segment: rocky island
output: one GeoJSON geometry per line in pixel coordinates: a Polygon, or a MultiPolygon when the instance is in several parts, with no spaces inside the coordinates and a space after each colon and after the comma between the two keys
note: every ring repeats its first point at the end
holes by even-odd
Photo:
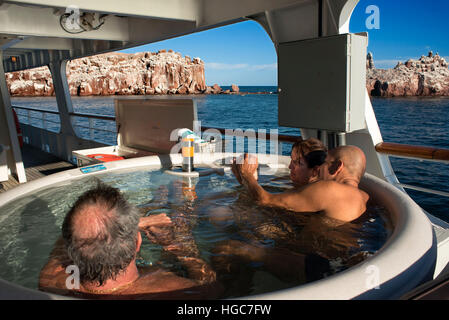
{"type": "MultiPolygon", "coordinates": [[[[156,53],[146,52],[133,54],[117,53],[104,54],[73,60],[67,63],[67,75],[70,93],[74,96],[111,95],[141,95],[164,94],[243,94],[235,83],[229,90],[224,90],[217,84],[206,86],[204,62],[199,58],[191,58],[169,50],[161,50],[156,53]]],[[[399,62],[393,69],[376,69],[372,54],[368,53],[367,60],[366,88],[371,96],[391,97],[400,96],[449,96],[449,73],[448,64],[444,58],[429,51],[428,56],[423,56],[417,60],[411,59],[404,62],[399,62]]],[[[11,96],[49,96],[54,95],[53,83],[48,66],[5,74],[11,96]]]]}
{"type": "Polygon", "coordinates": [[[372,96],[392,97],[399,96],[449,96],[449,73],[448,64],[444,58],[437,53],[429,52],[427,56],[421,56],[418,60],[410,59],[404,62],[399,62],[393,69],[376,69],[374,65],[373,56],[369,53],[367,57],[367,85],[368,93],[372,96]]]}
{"type": "MultiPolygon", "coordinates": [[[[205,80],[204,62],[199,58],[192,59],[188,56],[184,56],[171,50],[161,50],[157,53],[145,52],[133,54],[117,53],[108,53],[69,61],[67,65],[67,75],[70,93],[75,96],[108,95],[135,95],[168,94],[198,94],[239,93],[238,85],[232,85],[230,90],[223,91],[219,85],[207,86],[205,80]]],[[[33,69],[8,73],[6,75],[7,83],[11,96],[49,96],[54,95],[54,89],[50,71],[47,66],[33,69]]]]}

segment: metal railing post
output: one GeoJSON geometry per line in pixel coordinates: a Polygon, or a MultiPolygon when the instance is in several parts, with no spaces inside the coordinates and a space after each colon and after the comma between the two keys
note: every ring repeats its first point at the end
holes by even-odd
{"type": "Polygon", "coordinates": [[[46,114],[44,111],[42,114],[42,127],[45,129],[47,129],[46,124],[46,114]]]}
{"type": "Polygon", "coordinates": [[[89,135],[91,140],[94,140],[94,131],[93,126],[94,126],[93,122],[93,118],[88,118],[89,126],[89,135]]]}

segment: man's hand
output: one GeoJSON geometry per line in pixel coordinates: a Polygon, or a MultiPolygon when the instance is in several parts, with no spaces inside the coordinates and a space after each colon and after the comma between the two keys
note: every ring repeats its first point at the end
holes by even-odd
{"type": "Polygon", "coordinates": [[[141,230],[147,229],[151,227],[158,227],[170,225],[172,222],[170,218],[164,213],[160,213],[162,214],[153,215],[151,216],[141,217],[139,222],[138,227],[141,230]]]}

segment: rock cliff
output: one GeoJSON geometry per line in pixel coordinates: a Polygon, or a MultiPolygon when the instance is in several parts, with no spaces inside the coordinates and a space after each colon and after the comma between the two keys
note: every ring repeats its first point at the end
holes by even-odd
{"type": "MultiPolygon", "coordinates": [[[[233,84],[231,89],[225,91],[217,84],[207,86],[205,80],[205,71],[204,62],[199,58],[191,58],[172,51],[162,50],[156,53],[146,52],[133,54],[115,53],[104,54],[70,61],[67,65],[67,76],[71,95],[87,96],[92,95],[128,95],[161,94],[217,94],[224,93],[239,94],[239,87],[233,84]]],[[[366,63],[367,71],[366,86],[370,95],[387,97],[402,96],[449,96],[449,73],[448,64],[444,58],[429,51],[428,56],[423,56],[417,60],[409,59],[403,63],[399,62],[393,69],[376,69],[372,54],[368,54],[366,63]]],[[[11,96],[48,96],[55,95],[50,70],[46,66],[34,69],[5,74],[11,96]]]]}
{"type": "MultiPolygon", "coordinates": [[[[217,84],[212,87],[206,86],[205,77],[204,62],[199,58],[192,59],[188,56],[182,57],[181,53],[176,53],[171,50],[162,50],[156,53],[146,52],[133,54],[115,53],[105,54],[73,60],[67,64],[67,76],[71,95],[87,96],[92,95],[132,95],[155,94],[189,94],[208,93],[215,94],[224,92],[217,84]]],[[[47,96],[54,95],[53,83],[49,69],[44,67],[10,73],[6,74],[8,87],[12,96],[47,96]]]]}
{"type": "Polygon", "coordinates": [[[449,73],[448,64],[444,58],[436,54],[430,53],[426,56],[422,56],[418,60],[410,59],[404,62],[400,62],[392,69],[375,69],[372,55],[368,53],[367,60],[367,89],[371,96],[393,97],[396,96],[449,96],[449,73]]]}

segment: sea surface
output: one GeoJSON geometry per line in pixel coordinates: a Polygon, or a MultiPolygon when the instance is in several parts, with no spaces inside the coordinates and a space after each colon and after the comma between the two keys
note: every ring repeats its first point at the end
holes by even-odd
{"type": "MultiPolygon", "coordinates": [[[[449,148],[449,98],[419,97],[408,98],[371,98],[375,113],[381,132],[384,141],[444,148],[449,148]]],[[[251,93],[236,95],[194,95],[188,97],[195,99],[198,113],[198,118],[203,126],[218,127],[232,129],[238,128],[246,130],[251,129],[257,130],[264,129],[269,133],[271,129],[277,129],[282,134],[299,135],[299,129],[278,126],[277,108],[278,98],[276,92],[278,87],[249,87],[241,86],[239,91],[251,93]],[[250,94],[256,92],[267,92],[267,94],[250,94]]],[[[426,188],[449,192],[449,165],[435,162],[405,159],[390,157],[393,168],[400,182],[426,188]]],[[[72,97],[74,112],[108,115],[114,116],[114,98],[131,98],[120,96],[111,96],[107,97],[72,97]]],[[[411,197],[423,208],[437,217],[449,222],[449,198],[415,191],[408,190],[411,197]]],[[[111,144],[115,144],[115,123],[96,119],[94,124],[99,127],[110,131],[93,131],[82,127],[78,128],[81,136],[97,140],[111,144]]],[[[32,98],[12,98],[12,104],[16,106],[23,106],[49,110],[57,110],[55,97],[32,98]]],[[[27,123],[28,115],[26,111],[18,110],[20,121],[27,123]]],[[[36,112],[30,122],[42,127],[42,121],[36,112]]],[[[88,121],[77,117],[74,122],[78,125],[88,127],[88,121]]],[[[55,131],[59,130],[59,124],[46,122],[47,128],[55,131]]],[[[290,145],[282,144],[281,154],[290,154],[290,145]]],[[[58,122],[57,115],[48,114],[46,120],[58,122]]],[[[231,88],[223,86],[224,90],[231,88]]]]}

